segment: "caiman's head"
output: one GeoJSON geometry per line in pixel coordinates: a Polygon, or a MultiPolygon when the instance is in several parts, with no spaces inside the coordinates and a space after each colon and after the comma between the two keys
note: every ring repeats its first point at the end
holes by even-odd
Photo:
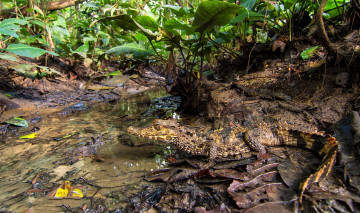
{"type": "Polygon", "coordinates": [[[178,129],[179,127],[176,119],[163,120],[159,119],[155,119],[149,126],[142,128],[138,128],[130,126],[127,130],[130,134],[136,135],[140,137],[147,138],[164,142],[171,142],[175,140],[178,136],[178,129]]]}

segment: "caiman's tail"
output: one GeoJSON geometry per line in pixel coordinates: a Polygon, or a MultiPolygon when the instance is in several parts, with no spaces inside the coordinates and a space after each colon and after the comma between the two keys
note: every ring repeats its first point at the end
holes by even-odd
{"type": "Polygon", "coordinates": [[[322,178],[328,175],[333,167],[338,149],[338,144],[335,138],[330,136],[326,136],[318,134],[306,133],[301,131],[293,130],[289,130],[282,128],[278,128],[277,127],[275,131],[261,126],[245,133],[245,139],[251,148],[261,152],[265,151],[265,146],[294,146],[312,150],[318,153],[322,158],[322,163],[313,174],[312,174],[300,185],[299,194],[299,202],[302,203],[303,194],[305,190],[309,184],[318,182],[322,178]]]}
{"type": "Polygon", "coordinates": [[[289,130],[279,129],[277,132],[279,145],[295,146],[304,148],[312,150],[318,153],[322,158],[322,163],[313,174],[312,174],[300,185],[299,194],[299,202],[302,203],[303,194],[305,190],[309,184],[318,182],[322,178],[326,177],[330,172],[335,162],[336,155],[338,150],[338,143],[334,137],[330,136],[325,136],[317,134],[305,133],[300,131],[294,130],[289,130]]]}

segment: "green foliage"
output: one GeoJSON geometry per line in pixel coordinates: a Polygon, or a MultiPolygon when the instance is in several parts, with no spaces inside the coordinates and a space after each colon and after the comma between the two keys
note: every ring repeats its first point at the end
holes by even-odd
{"type": "Polygon", "coordinates": [[[55,56],[57,56],[59,55],[53,52],[38,48],[23,44],[12,44],[7,47],[6,51],[13,53],[17,55],[31,58],[35,58],[47,53],[51,54],[55,56]]]}
{"type": "Polygon", "coordinates": [[[219,1],[203,1],[199,6],[196,11],[194,21],[192,25],[192,29],[194,32],[198,32],[202,33],[211,31],[216,26],[222,26],[228,23],[234,16],[235,12],[241,8],[240,6],[233,4],[225,2],[219,1]]]}
{"type": "Polygon", "coordinates": [[[302,59],[304,59],[305,60],[310,58],[320,50],[320,47],[318,46],[313,46],[315,47],[310,47],[304,50],[301,54],[302,59]]]}
{"type": "Polygon", "coordinates": [[[6,123],[21,127],[25,127],[26,128],[28,127],[28,123],[27,120],[23,119],[24,118],[15,117],[13,118],[9,119],[11,120],[6,121],[6,123]]]}
{"type": "MultiPolygon", "coordinates": [[[[117,56],[120,60],[128,58],[141,59],[150,59],[147,61],[166,63],[171,55],[177,58],[173,64],[185,72],[187,83],[202,76],[202,64],[208,62],[222,51],[226,51],[233,57],[239,56],[240,46],[246,46],[248,42],[267,42],[269,28],[279,34],[286,31],[290,36],[290,41],[295,23],[296,15],[306,11],[310,15],[316,12],[319,4],[309,0],[291,0],[269,1],[247,0],[241,1],[241,5],[236,5],[234,0],[230,1],[189,1],[195,8],[167,4],[163,6],[162,1],[149,1],[143,6],[144,1],[129,1],[125,3],[113,0],[89,0],[74,7],[67,8],[60,11],[46,12],[35,6],[29,12],[34,16],[23,18],[19,13],[17,18],[6,19],[0,22],[0,45],[5,43],[6,51],[22,56],[35,58],[46,53],[66,57],[71,57],[77,60],[83,60],[95,67],[110,57],[117,56]],[[258,27],[258,23],[264,23],[263,27],[258,27]]],[[[345,12],[347,0],[329,0],[326,6],[324,16],[328,18],[339,16],[345,12]]],[[[20,75],[35,79],[55,72],[37,67],[33,68],[36,72],[30,72],[29,69],[21,68],[13,69],[20,75]]],[[[19,6],[28,2],[24,0],[11,1],[7,0],[3,4],[10,6],[19,6]]],[[[11,55],[0,51],[0,59],[17,60],[11,55]]],[[[304,53],[304,57],[311,57],[311,53],[304,53]]]]}
{"type": "Polygon", "coordinates": [[[131,43],[129,43],[115,47],[111,49],[106,52],[108,54],[114,54],[119,55],[124,53],[131,54],[135,57],[133,58],[141,59],[149,56],[153,54],[154,52],[143,48],[135,42],[131,43]]]}

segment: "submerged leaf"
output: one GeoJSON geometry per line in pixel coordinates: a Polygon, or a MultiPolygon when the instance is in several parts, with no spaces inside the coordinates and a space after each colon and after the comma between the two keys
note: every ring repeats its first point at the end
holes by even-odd
{"type": "Polygon", "coordinates": [[[72,197],[80,197],[80,198],[84,197],[84,196],[81,190],[77,188],[73,188],[71,191],[69,196],[72,197]]]}
{"type": "Polygon", "coordinates": [[[36,137],[37,137],[38,133],[30,133],[32,134],[25,135],[20,137],[19,139],[32,139],[36,137]]]}
{"type": "Polygon", "coordinates": [[[28,123],[27,120],[23,119],[24,118],[15,117],[7,121],[6,122],[6,123],[11,124],[13,125],[27,128],[28,127],[28,123]]]}
{"type": "Polygon", "coordinates": [[[69,181],[66,181],[58,188],[54,197],[59,198],[67,197],[69,195],[71,186],[69,181]]]}

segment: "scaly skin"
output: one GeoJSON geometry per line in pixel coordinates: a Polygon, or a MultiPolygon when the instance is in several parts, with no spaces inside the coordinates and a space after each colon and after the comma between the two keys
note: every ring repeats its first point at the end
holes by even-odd
{"type": "Polygon", "coordinates": [[[164,120],[155,119],[150,126],[142,128],[129,127],[128,132],[138,136],[151,139],[156,140],[173,145],[179,149],[194,155],[200,155],[207,156],[212,160],[219,158],[225,158],[229,157],[242,158],[245,154],[254,150],[264,154],[267,146],[294,146],[309,149],[318,153],[323,159],[322,163],[319,167],[316,172],[309,176],[300,186],[299,201],[302,202],[302,196],[307,186],[312,183],[318,182],[320,178],[328,175],[335,161],[336,154],[338,149],[337,142],[334,137],[302,132],[303,131],[291,130],[279,127],[271,127],[265,124],[260,124],[259,126],[248,128],[242,126],[225,128],[218,130],[206,131],[179,125],[175,119],[164,120]]]}

